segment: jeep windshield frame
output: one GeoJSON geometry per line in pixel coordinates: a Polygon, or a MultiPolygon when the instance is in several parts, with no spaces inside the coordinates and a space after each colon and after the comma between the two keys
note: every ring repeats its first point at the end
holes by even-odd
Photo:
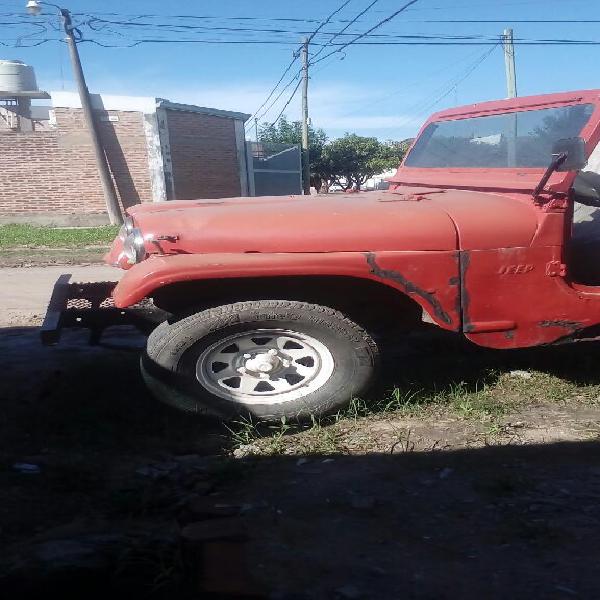
{"type": "MultiPolygon", "coordinates": [[[[559,139],[580,136],[584,141],[588,158],[600,136],[600,90],[586,91],[517,98],[450,109],[434,115],[425,123],[396,173],[390,180],[392,191],[400,185],[419,185],[471,189],[490,189],[532,192],[552,159],[551,150],[553,143],[559,139]]],[[[553,173],[546,189],[553,192],[567,192],[575,176],[575,172],[553,173]]]]}

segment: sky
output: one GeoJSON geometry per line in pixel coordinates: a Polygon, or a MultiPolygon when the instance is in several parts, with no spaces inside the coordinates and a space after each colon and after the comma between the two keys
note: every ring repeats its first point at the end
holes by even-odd
{"type": "MultiPolygon", "coordinates": [[[[506,97],[504,57],[501,46],[494,45],[505,27],[513,27],[515,39],[571,39],[600,41],[600,0],[419,0],[402,13],[361,41],[377,42],[367,46],[354,44],[311,66],[309,89],[309,109],[312,125],[323,128],[331,139],[349,132],[386,139],[399,140],[414,136],[429,113],[452,106],[506,97]],[[379,42],[407,41],[396,36],[485,36],[493,45],[384,45],[379,42]],[[524,23],[520,20],[595,20],[599,23],[524,23]],[[446,20],[498,20],[494,23],[431,22],[446,20]]],[[[66,0],[63,6],[73,12],[85,39],[79,46],[90,92],[147,96],[253,114],[262,104],[291,61],[303,35],[309,33],[345,2],[336,0],[222,0],[218,3],[199,0],[66,0]],[[127,48],[137,39],[213,40],[219,43],[144,43],[127,48]],[[220,43],[247,39],[277,43],[220,43]],[[190,24],[206,29],[184,29],[190,24]]],[[[45,7],[43,15],[34,19],[25,15],[26,0],[0,0],[0,58],[18,58],[34,66],[40,89],[75,91],[66,46],[61,42],[53,7],[45,7]],[[51,41],[30,48],[44,38],[51,41]]],[[[518,95],[524,95],[600,87],[600,45],[581,46],[553,45],[517,45],[515,50],[518,95]]],[[[312,58],[326,42],[347,43],[399,9],[406,0],[380,0],[338,38],[324,34],[339,32],[373,0],[351,0],[315,37],[310,49],[312,58]]],[[[296,85],[295,80],[260,120],[267,123],[278,116],[296,85]]],[[[298,92],[283,112],[291,120],[300,118],[301,102],[298,92]]],[[[284,85],[297,73],[297,61],[283,80],[284,85]]],[[[314,61],[341,46],[329,46],[314,61]]],[[[253,137],[253,126],[248,128],[248,138],[253,137]]]]}

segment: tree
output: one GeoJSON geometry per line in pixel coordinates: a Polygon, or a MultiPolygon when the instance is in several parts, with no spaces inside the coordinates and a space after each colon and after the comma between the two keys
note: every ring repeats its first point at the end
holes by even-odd
{"type": "MultiPolygon", "coordinates": [[[[325,131],[320,128],[309,127],[309,153],[311,180],[310,184],[318,190],[327,189],[332,183],[336,183],[346,190],[353,188],[359,189],[371,177],[398,166],[413,140],[391,141],[381,142],[373,137],[365,137],[354,134],[346,133],[344,137],[329,142],[325,131]]],[[[276,124],[268,123],[261,125],[259,132],[259,141],[264,142],[295,144],[300,144],[302,137],[301,121],[288,121],[284,115],[276,124]]]]}
{"type": "MultiPolygon", "coordinates": [[[[284,115],[276,124],[272,123],[266,123],[261,125],[259,132],[259,141],[268,143],[301,144],[302,136],[302,127],[301,121],[289,121],[284,115]]],[[[322,182],[328,174],[325,171],[322,162],[323,149],[328,139],[324,130],[320,128],[314,128],[309,125],[309,155],[311,179],[311,185],[320,190],[322,182]]]]}
{"type": "Polygon", "coordinates": [[[370,178],[394,167],[398,166],[408,147],[406,141],[400,142],[389,141],[381,143],[377,138],[359,136],[355,134],[346,133],[343,137],[334,140],[324,147],[322,162],[324,163],[323,172],[328,173],[331,181],[336,183],[346,190],[353,188],[358,190],[370,178]]]}

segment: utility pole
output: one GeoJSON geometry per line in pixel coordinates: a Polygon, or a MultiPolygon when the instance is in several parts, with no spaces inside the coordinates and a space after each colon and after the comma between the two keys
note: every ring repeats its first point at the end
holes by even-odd
{"type": "Polygon", "coordinates": [[[305,195],[310,195],[310,158],[309,154],[308,103],[308,66],[308,52],[309,42],[307,38],[303,38],[302,53],[302,74],[303,78],[302,93],[302,141],[303,177],[303,190],[305,195]]]}
{"type": "Polygon", "coordinates": [[[254,119],[255,133],[255,137],[257,143],[259,141],[258,126],[258,119],[256,116],[254,119]]]}
{"type": "MultiPolygon", "coordinates": [[[[504,55],[508,98],[516,98],[517,94],[514,45],[513,40],[513,30],[506,28],[502,36],[504,55]]],[[[509,128],[507,140],[507,167],[513,167],[517,166],[517,149],[518,127],[517,114],[513,113],[509,122],[509,128]]]]}
{"type": "Polygon", "coordinates": [[[29,13],[35,16],[39,15],[41,11],[41,5],[48,5],[58,9],[62,18],[70,57],[83,111],[84,120],[89,132],[95,156],[109,218],[111,224],[122,224],[123,220],[105,152],[101,142],[96,122],[94,118],[90,95],[85,80],[77,46],[77,39],[81,39],[81,34],[73,24],[69,10],[60,7],[54,3],[41,0],[29,0],[26,7],[29,13]],[[79,38],[74,37],[76,32],[79,38]]]}
{"type": "Polygon", "coordinates": [[[517,97],[516,73],[515,70],[515,56],[513,38],[513,29],[505,29],[502,37],[505,62],[507,89],[508,98],[513,98],[517,97]]]}
{"type": "Polygon", "coordinates": [[[65,9],[61,9],[68,48],[77,85],[83,112],[84,119],[89,132],[96,159],[98,169],[109,218],[111,224],[121,224],[123,220],[104,149],[101,142],[91,103],[89,91],[86,84],[75,37],[70,12],[65,9]]]}

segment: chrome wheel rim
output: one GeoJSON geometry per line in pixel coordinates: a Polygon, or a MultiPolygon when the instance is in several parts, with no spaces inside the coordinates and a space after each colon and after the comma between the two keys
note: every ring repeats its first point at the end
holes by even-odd
{"type": "Polygon", "coordinates": [[[213,344],[203,351],[196,363],[196,377],[201,385],[219,397],[244,404],[274,404],[296,400],[309,394],[323,386],[330,378],[334,369],[334,360],[328,348],[320,341],[304,333],[280,329],[256,329],[235,334],[213,344]]]}

